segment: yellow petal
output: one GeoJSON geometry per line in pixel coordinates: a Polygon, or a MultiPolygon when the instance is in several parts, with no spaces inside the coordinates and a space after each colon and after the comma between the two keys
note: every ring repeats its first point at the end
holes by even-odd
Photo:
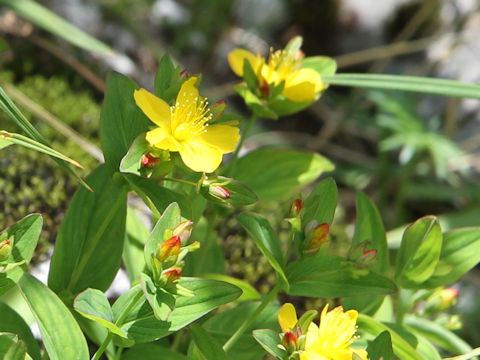
{"type": "Polygon", "coordinates": [[[188,120],[196,111],[197,105],[199,98],[199,93],[198,89],[196,85],[197,77],[191,77],[183,83],[177,96],[175,105],[175,109],[174,114],[172,120],[172,130],[174,131],[176,127],[188,120]]]}
{"type": "Polygon", "coordinates": [[[178,151],[178,144],[174,138],[163,128],[159,127],[146,133],[146,139],[149,144],[157,148],[170,151],[178,151]]]}
{"type": "Polygon", "coordinates": [[[243,72],[244,60],[246,59],[250,64],[255,71],[258,64],[259,57],[247,50],[239,48],[234,50],[228,54],[228,61],[231,68],[234,73],[238,76],[243,76],[243,72]]]}
{"type": "Polygon", "coordinates": [[[296,311],[294,307],[291,303],[285,303],[281,308],[278,314],[278,321],[282,330],[283,333],[290,331],[294,328],[297,323],[297,318],[296,311]]]}
{"type": "Polygon", "coordinates": [[[319,338],[319,329],[317,325],[312,322],[311,322],[307,330],[306,337],[305,347],[308,349],[308,348],[312,348],[319,338]]]}
{"type": "Polygon", "coordinates": [[[216,147],[223,153],[227,153],[232,152],[235,150],[240,138],[239,131],[238,127],[231,126],[227,125],[220,124],[218,125],[211,125],[206,127],[206,131],[199,136],[199,140],[200,140],[212,146],[216,147]]]}
{"type": "Polygon", "coordinates": [[[134,98],[137,105],[145,114],[151,121],[157,125],[166,129],[170,128],[170,119],[171,113],[170,106],[164,101],[148,91],[142,88],[134,91],[134,98]]]}
{"type": "Polygon", "coordinates": [[[282,93],[289,100],[297,102],[303,102],[314,101],[318,92],[320,92],[323,88],[323,83],[319,74],[314,69],[303,68],[293,72],[287,77],[284,89],[282,93]]]}
{"type": "MultiPolygon", "coordinates": [[[[307,350],[305,351],[303,351],[300,355],[300,360],[328,360],[330,359],[326,357],[313,351],[307,350]]],[[[336,358],[335,360],[337,360],[336,358]]]]}
{"type": "Polygon", "coordinates": [[[366,350],[362,349],[352,349],[354,353],[358,356],[363,360],[368,360],[368,354],[366,350]]]}
{"type": "Polygon", "coordinates": [[[217,147],[212,147],[205,143],[196,141],[189,141],[182,144],[180,151],[180,155],[185,165],[194,171],[199,172],[204,172],[209,173],[215,171],[221,163],[223,154],[217,147]]]}

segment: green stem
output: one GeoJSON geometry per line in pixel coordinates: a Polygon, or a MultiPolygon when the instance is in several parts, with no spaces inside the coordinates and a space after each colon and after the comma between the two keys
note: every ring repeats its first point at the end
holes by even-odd
{"type": "Polygon", "coordinates": [[[169,178],[165,177],[160,179],[163,181],[168,181],[180,183],[187,184],[196,187],[197,185],[197,183],[190,181],[181,179],[171,178],[169,178]]]}
{"type": "Polygon", "coordinates": [[[230,164],[226,171],[227,176],[228,175],[232,173],[233,173],[239,153],[244,143],[246,138],[257,118],[256,114],[254,112],[250,118],[244,130],[240,140],[236,149],[230,162],[230,164]]]}
{"type": "Polygon", "coordinates": [[[109,331],[109,333],[105,339],[100,347],[94,355],[91,360],[96,360],[100,359],[100,358],[108,346],[113,337],[113,333],[110,333],[109,331]]]}
{"type": "Polygon", "coordinates": [[[226,352],[230,350],[233,346],[239,339],[241,336],[257,317],[264,309],[275,297],[281,288],[277,284],[264,298],[254,313],[251,314],[237,330],[227,341],[224,345],[223,348],[226,352]]]}

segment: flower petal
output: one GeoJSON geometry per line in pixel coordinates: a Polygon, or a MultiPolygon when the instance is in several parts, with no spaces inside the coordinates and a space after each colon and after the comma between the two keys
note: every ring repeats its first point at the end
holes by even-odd
{"type": "Polygon", "coordinates": [[[324,86],[320,76],[314,69],[304,68],[293,72],[287,77],[284,89],[282,93],[289,100],[297,102],[303,102],[314,101],[317,94],[322,90],[324,86]]]}
{"type": "Polygon", "coordinates": [[[329,358],[315,352],[316,351],[304,350],[300,355],[300,360],[329,360],[329,358]]]}
{"type": "Polygon", "coordinates": [[[157,125],[166,129],[170,129],[170,122],[171,110],[169,105],[164,101],[156,96],[145,89],[142,88],[134,91],[134,98],[137,105],[151,121],[157,125]]]}
{"type": "Polygon", "coordinates": [[[204,172],[209,173],[215,171],[221,163],[223,154],[219,148],[210,146],[205,143],[191,140],[182,144],[180,151],[180,155],[185,165],[194,171],[199,172],[204,172]]]}
{"type": "Polygon", "coordinates": [[[295,308],[291,303],[285,303],[281,308],[278,314],[278,321],[282,330],[283,333],[290,331],[294,328],[298,321],[295,308]]]}
{"type": "Polygon", "coordinates": [[[218,125],[211,125],[206,127],[206,131],[199,136],[199,140],[200,140],[212,146],[216,147],[223,153],[228,153],[234,151],[240,139],[239,131],[238,127],[231,126],[227,125],[220,124],[218,125]]]}
{"type": "Polygon", "coordinates": [[[175,129],[181,124],[187,121],[196,111],[197,105],[199,98],[199,92],[196,84],[198,77],[191,77],[184,82],[181,86],[180,90],[177,96],[175,104],[175,110],[172,119],[172,131],[175,132],[175,129]]]}
{"type": "Polygon", "coordinates": [[[255,55],[251,52],[247,50],[238,48],[228,53],[228,62],[233,72],[238,76],[243,76],[243,68],[245,58],[249,62],[254,70],[256,69],[259,57],[255,55]]]}
{"type": "Polygon", "coordinates": [[[146,140],[150,145],[160,149],[171,151],[178,151],[178,144],[176,141],[168,131],[161,127],[159,127],[146,133],[146,140]]]}

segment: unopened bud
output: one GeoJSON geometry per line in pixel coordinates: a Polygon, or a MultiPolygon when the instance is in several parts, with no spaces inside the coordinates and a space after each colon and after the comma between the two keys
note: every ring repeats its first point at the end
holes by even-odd
{"type": "Polygon", "coordinates": [[[328,239],[329,235],[329,223],[323,223],[318,225],[311,231],[307,235],[307,245],[305,251],[308,253],[314,253],[318,251],[322,245],[326,243],[328,239]]]}
{"type": "Polygon", "coordinates": [[[173,236],[167,240],[157,246],[157,251],[156,258],[162,263],[164,267],[170,266],[176,263],[181,247],[181,240],[179,236],[173,236]]]}
{"type": "Polygon", "coordinates": [[[295,61],[299,61],[303,59],[305,54],[304,53],[303,51],[299,49],[295,55],[295,61]]]}
{"type": "Polygon", "coordinates": [[[7,239],[0,242],[0,262],[7,260],[12,251],[10,239],[7,239]]]}
{"type": "Polygon", "coordinates": [[[375,249],[371,249],[363,252],[362,258],[362,262],[365,264],[369,264],[375,262],[377,259],[377,250],[375,249]]]}
{"type": "Polygon", "coordinates": [[[298,340],[296,335],[293,333],[289,331],[284,334],[283,333],[282,344],[290,355],[292,353],[297,349],[298,344],[298,340]]]}
{"type": "Polygon", "coordinates": [[[223,114],[226,108],[226,101],[224,100],[219,100],[211,107],[212,119],[208,122],[211,123],[212,123],[219,119],[223,114]]]}
{"type": "Polygon", "coordinates": [[[190,238],[194,223],[192,220],[186,220],[181,223],[173,230],[173,234],[174,236],[178,236],[183,244],[187,242],[189,238],[190,238]]]}
{"type": "Polygon", "coordinates": [[[268,99],[270,95],[270,88],[268,82],[266,82],[263,78],[259,87],[260,95],[261,93],[262,98],[268,99]]]}
{"type": "Polygon", "coordinates": [[[445,288],[447,289],[443,289],[440,291],[441,301],[440,307],[443,309],[449,308],[455,304],[457,297],[459,293],[459,290],[454,288],[445,288]]]}
{"type": "Polygon", "coordinates": [[[152,154],[151,152],[147,152],[142,156],[141,163],[143,167],[151,169],[152,168],[153,168],[159,163],[160,159],[152,154]]]}
{"type": "Polygon", "coordinates": [[[181,269],[172,269],[165,271],[163,275],[165,276],[166,280],[166,285],[168,285],[180,279],[181,275],[181,269]]]}
{"type": "Polygon", "coordinates": [[[210,195],[220,200],[226,200],[230,198],[230,193],[225,187],[218,185],[210,185],[208,191],[210,195]]]}
{"type": "Polygon", "coordinates": [[[302,200],[301,199],[297,199],[292,202],[290,210],[290,216],[294,217],[298,217],[300,214],[301,210],[302,210],[304,205],[302,200]]]}
{"type": "Polygon", "coordinates": [[[185,69],[181,71],[180,74],[180,78],[188,78],[189,75],[187,70],[185,69]]]}

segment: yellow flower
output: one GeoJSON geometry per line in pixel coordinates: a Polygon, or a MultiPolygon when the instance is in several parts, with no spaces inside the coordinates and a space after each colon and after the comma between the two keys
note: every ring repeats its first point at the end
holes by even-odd
{"type": "Polygon", "coordinates": [[[170,107],[166,102],[144,89],[134,90],[134,96],[136,103],[149,119],[158,127],[146,133],[146,140],[152,146],[161,149],[179,153],[186,166],[197,172],[212,172],[216,170],[222,161],[223,154],[234,151],[240,137],[238,127],[223,124],[213,125],[207,123],[213,117],[207,106],[208,104],[205,98],[200,97],[196,85],[197,77],[191,77],[182,84],[174,106],[170,107]]]}
{"type": "Polygon", "coordinates": [[[307,331],[306,338],[305,349],[300,355],[300,360],[352,360],[354,353],[363,360],[366,360],[368,355],[366,351],[361,349],[353,349],[349,347],[355,339],[354,335],[356,331],[356,322],[358,314],[356,310],[349,310],[345,312],[341,306],[335,308],[327,313],[328,305],[324,307],[320,319],[320,323],[318,328],[314,323],[311,323],[307,331]]]}
{"type": "Polygon", "coordinates": [[[244,49],[236,49],[228,54],[228,61],[233,72],[242,78],[244,62],[246,59],[250,64],[257,77],[261,91],[268,88],[270,84],[277,86],[284,80],[284,87],[282,93],[287,99],[296,102],[310,102],[316,100],[317,96],[325,87],[320,75],[314,70],[309,68],[302,68],[303,53],[299,50],[295,51],[279,50],[275,51],[271,50],[268,61],[258,54],[256,55],[244,49]]]}

